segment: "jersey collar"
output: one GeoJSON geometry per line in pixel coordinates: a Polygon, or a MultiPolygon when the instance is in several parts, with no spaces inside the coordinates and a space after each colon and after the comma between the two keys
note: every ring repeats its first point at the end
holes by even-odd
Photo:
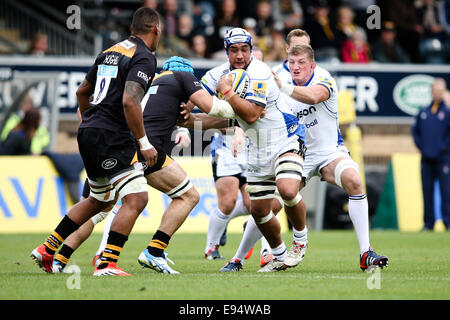
{"type": "MultiPolygon", "coordinates": [[[[314,76],[314,70],[311,76],[307,82],[303,85],[305,87],[309,85],[309,84],[312,80],[314,76]]],[[[295,86],[299,86],[294,82],[296,81],[292,80],[295,86]]]]}

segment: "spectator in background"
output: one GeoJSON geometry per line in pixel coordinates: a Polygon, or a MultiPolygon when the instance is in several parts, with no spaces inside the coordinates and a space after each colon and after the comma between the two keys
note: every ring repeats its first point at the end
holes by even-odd
{"type": "Polygon", "coordinates": [[[440,19],[440,8],[435,0],[422,0],[418,6],[417,11],[418,19],[423,27],[423,32],[422,37],[426,39],[429,38],[437,38],[443,40],[445,36],[444,28],[441,24],[440,19]]]}
{"type": "MultiPolygon", "coordinates": [[[[6,140],[9,134],[24,118],[26,113],[35,107],[32,98],[27,93],[20,102],[18,112],[10,115],[6,121],[3,127],[0,138],[0,142],[6,140]]],[[[48,145],[50,141],[50,133],[44,125],[40,124],[38,128],[34,134],[31,143],[31,153],[37,155],[41,154],[48,145]]]]}
{"type": "Polygon", "coordinates": [[[50,53],[49,51],[48,40],[48,36],[42,32],[38,32],[33,35],[28,52],[28,54],[40,57],[40,56],[44,56],[50,53]]]}
{"type": "Polygon", "coordinates": [[[211,48],[214,53],[218,52],[216,56],[223,57],[223,43],[226,32],[234,27],[241,27],[241,20],[236,10],[236,0],[222,0],[220,7],[217,11],[215,22],[215,30],[212,36],[208,39],[211,46],[211,48]]]}
{"type": "Polygon", "coordinates": [[[338,8],[336,13],[337,17],[336,29],[340,32],[341,32],[344,38],[346,39],[350,38],[357,27],[357,25],[354,21],[355,14],[353,10],[350,6],[344,5],[343,5],[338,8]]]}
{"type": "Polygon", "coordinates": [[[158,10],[159,1],[157,0],[143,0],[142,2],[142,6],[144,7],[148,7],[154,9],[154,10],[158,10]]]}
{"type": "Polygon", "coordinates": [[[161,16],[163,17],[165,28],[165,35],[168,36],[174,36],[176,33],[177,28],[178,12],[178,1],[176,0],[163,0],[163,2],[161,10],[161,16]]]}
{"type": "Polygon", "coordinates": [[[420,24],[414,4],[414,0],[397,0],[393,1],[385,1],[385,7],[380,9],[383,15],[393,22],[396,27],[399,43],[408,54],[413,62],[420,62],[419,49],[419,42],[423,33],[423,28],[420,24]]]}
{"type": "Polygon", "coordinates": [[[447,89],[445,80],[441,78],[436,78],[432,85],[432,103],[428,106],[422,109],[415,118],[415,122],[412,128],[412,134],[416,145],[420,151],[422,156],[421,161],[421,167],[422,185],[424,208],[424,230],[433,230],[435,221],[434,216],[434,189],[435,179],[439,180],[442,204],[442,216],[444,224],[448,230],[450,226],[450,94],[447,89]]]}
{"type": "Polygon", "coordinates": [[[284,31],[289,31],[301,27],[303,24],[303,11],[301,6],[300,1],[292,0],[271,0],[272,12],[272,16],[275,22],[282,22],[284,25],[284,31]]]}
{"type": "Polygon", "coordinates": [[[257,36],[261,38],[262,37],[269,37],[272,26],[273,28],[274,21],[272,17],[272,7],[271,3],[267,0],[259,0],[257,4],[256,11],[256,22],[255,31],[257,36]]]}
{"type": "Polygon", "coordinates": [[[270,33],[270,40],[267,52],[264,53],[265,59],[266,62],[275,61],[283,61],[287,58],[287,54],[285,48],[284,25],[282,22],[276,22],[270,33]]]}
{"type": "Polygon", "coordinates": [[[191,50],[192,50],[194,54],[192,57],[201,58],[205,58],[207,59],[211,57],[211,55],[208,49],[207,41],[205,36],[202,34],[197,34],[192,37],[191,42],[191,50]]]}
{"type": "Polygon", "coordinates": [[[372,47],[372,52],[374,60],[378,62],[385,63],[410,63],[410,58],[397,41],[396,34],[395,24],[391,21],[386,21],[382,23],[382,27],[379,38],[372,47]]]}
{"type": "Polygon", "coordinates": [[[334,24],[331,20],[328,4],[325,0],[318,0],[314,2],[313,9],[313,18],[305,22],[305,31],[310,35],[311,41],[311,46],[314,47],[316,60],[326,60],[339,59],[341,47],[343,39],[341,35],[336,29],[334,24]]]}
{"type": "Polygon", "coordinates": [[[31,143],[34,136],[39,126],[41,121],[41,117],[40,112],[38,108],[33,107],[25,112],[24,116],[18,124],[10,131],[5,140],[0,143],[0,155],[31,155],[31,143]]]}
{"type": "Polygon", "coordinates": [[[348,39],[344,41],[341,51],[341,60],[346,63],[367,63],[371,61],[371,54],[369,46],[367,42],[367,36],[365,32],[361,27],[357,27],[353,32],[348,39]]]}

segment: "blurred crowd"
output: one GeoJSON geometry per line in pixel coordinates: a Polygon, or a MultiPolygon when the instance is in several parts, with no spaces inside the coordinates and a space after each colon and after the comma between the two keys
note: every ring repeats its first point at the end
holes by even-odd
{"type": "Polygon", "coordinates": [[[229,0],[145,0],[141,4],[156,9],[161,13],[164,23],[164,36],[158,49],[158,55],[163,56],[179,55],[188,57],[209,58],[221,58],[225,54],[223,48],[223,36],[230,27],[242,26],[252,34],[256,45],[263,50],[266,61],[280,61],[286,58],[285,37],[292,28],[303,28],[311,35],[311,44],[315,50],[317,60],[362,63],[374,61],[400,63],[444,63],[449,61],[450,9],[450,1],[442,0],[398,0],[394,1],[368,0],[249,0],[243,1],[229,0]],[[367,12],[367,8],[375,4],[381,9],[367,12]]]}
{"type": "MultiPolygon", "coordinates": [[[[158,56],[168,56],[177,55],[192,58],[224,58],[223,37],[228,29],[238,26],[247,29],[253,36],[254,42],[264,53],[265,61],[280,61],[286,59],[285,37],[292,28],[302,28],[308,32],[318,61],[337,61],[357,63],[367,63],[373,61],[391,63],[450,63],[450,0],[336,0],[330,1],[320,0],[144,0],[138,5],[151,7],[159,11],[164,20],[163,30],[164,34],[157,52],[158,56]],[[376,9],[367,10],[376,4],[376,9]]],[[[104,21],[96,21],[96,31],[102,34],[103,46],[107,47],[126,37],[129,31],[129,19],[120,22],[121,13],[124,9],[117,6],[107,10],[104,21]]],[[[40,55],[48,53],[45,46],[47,40],[44,35],[38,35],[33,42],[30,52],[40,55]]]]}

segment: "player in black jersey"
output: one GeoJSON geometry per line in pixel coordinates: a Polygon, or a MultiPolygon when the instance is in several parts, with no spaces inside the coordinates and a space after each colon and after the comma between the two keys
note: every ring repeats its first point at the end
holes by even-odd
{"type": "Polygon", "coordinates": [[[130,37],[99,54],[89,72],[77,91],[78,102],[82,120],[78,133],[79,150],[83,160],[91,189],[89,197],[72,207],[56,228],[43,244],[31,252],[31,256],[44,271],[51,272],[54,253],[65,239],[86,221],[94,215],[115,203],[118,197],[122,198],[122,207],[115,216],[101,262],[93,275],[129,275],[116,265],[120,253],[137,218],[148,202],[148,192],[146,182],[137,155],[138,150],[149,167],[156,163],[157,151],[149,142],[144,129],[141,106],[141,101],[151,82],[156,70],[156,59],[153,54],[159,42],[161,31],[159,14],[151,8],[142,7],[134,12],[130,37]],[[134,141],[140,142],[138,147],[134,141]]]}
{"type": "MultiPolygon", "coordinates": [[[[170,142],[170,134],[175,127],[181,110],[180,105],[189,101],[206,109],[210,108],[214,99],[208,92],[203,89],[198,80],[193,74],[193,69],[190,61],[179,57],[172,57],[164,64],[162,72],[155,77],[142,102],[143,108],[143,115],[146,133],[151,143],[158,152],[157,163],[152,167],[147,166],[144,171],[148,185],[168,195],[173,200],[163,214],[162,221],[147,248],[142,251],[138,259],[139,263],[158,272],[172,274],[178,273],[169,266],[164,251],[173,235],[183,223],[191,211],[199,201],[199,194],[188,178],[185,172],[164,150],[164,146],[170,142]]],[[[56,258],[53,269],[54,272],[62,272],[72,252],[88,237],[94,226],[89,220],[88,232],[81,232],[81,229],[69,237],[56,258]],[[69,242],[71,247],[67,248],[69,242]]],[[[220,119],[201,115],[192,115],[188,126],[193,127],[193,121],[204,121],[203,129],[213,128],[228,127],[229,123],[228,119],[220,119]]],[[[139,155],[140,162],[145,160],[139,155]]]]}

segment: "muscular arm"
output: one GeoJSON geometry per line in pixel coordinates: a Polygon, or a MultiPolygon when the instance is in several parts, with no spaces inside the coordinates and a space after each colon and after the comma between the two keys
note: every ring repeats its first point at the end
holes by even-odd
{"type": "Polygon", "coordinates": [[[274,77],[277,84],[281,91],[289,95],[294,99],[303,103],[310,104],[316,104],[322,102],[330,98],[330,93],[327,88],[322,85],[315,85],[308,87],[299,86],[295,86],[291,84],[282,83],[277,74],[272,71],[274,77]]]}
{"type": "Polygon", "coordinates": [[[308,87],[295,86],[293,91],[291,95],[292,98],[303,103],[309,104],[313,105],[324,101],[328,99],[330,95],[328,89],[321,85],[312,85],[314,86],[308,87]]]}
{"type": "Polygon", "coordinates": [[[141,105],[142,98],[144,97],[145,93],[144,89],[141,84],[134,81],[126,81],[122,100],[124,113],[127,123],[135,138],[138,139],[146,135],[145,130],[143,124],[143,119],[141,105]]]}
{"type": "Polygon", "coordinates": [[[227,101],[232,107],[234,111],[241,119],[250,124],[256,122],[261,116],[264,111],[264,107],[260,106],[256,104],[241,98],[233,92],[229,92],[225,97],[227,101]]]}
{"type": "Polygon", "coordinates": [[[83,114],[90,106],[89,101],[90,103],[90,98],[94,91],[94,86],[89,82],[85,79],[84,79],[80,85],[76,92],[80,113],[83,114]]]}
{"type": "Polygon", "coordinates": [[[217,88],[218,92],[226,93],[225,97],[226,101],[230,104],[234,111],[241,119],[250,124],[256,122],[260,117],[264,110],[264,107],[259,106],[256,104],[241,98],[231,89],[233,84],[232,80],[232,76],[230,74],[222,77],[219,81],[217,88]]]}

